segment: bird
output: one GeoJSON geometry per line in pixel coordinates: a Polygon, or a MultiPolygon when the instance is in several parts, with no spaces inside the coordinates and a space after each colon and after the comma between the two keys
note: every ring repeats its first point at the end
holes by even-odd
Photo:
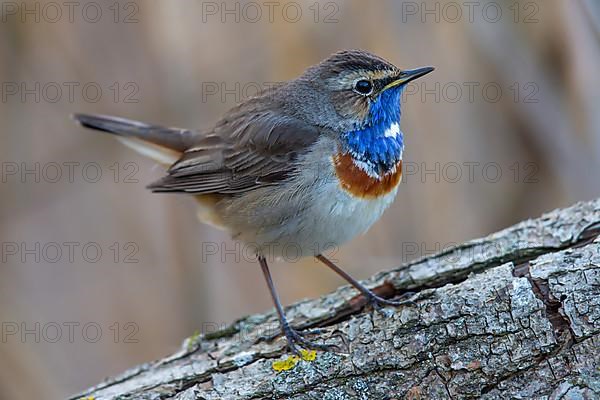
{"type": "Polygon", "coordinates": [[[188,193],[197,201],[200,221],[226,231],[235,240],[251,245],[260,266],[275,307],[282,335],[290,351],[299,354],[301,349],[331,350],[331,346],[309,340],[307,332],[292,327],[287,318],[269,269],[269,261],[283,257],[290,247],[302,257],[314,257],[350,283],[373,307],[406,305],[406,301],[397,301],[381,297],[348,274],[324,255],[326,251],[339,246],[368,230],[394,201],[401,181],[404,135],[400,129],[402,93],[408,83],[433,71],[431,66],[404,70],[378,56],[363,50],[342,50],[309,67],[296,79],[272,85],[230,109],[209,129],[185,129],[164,127],[119,117],[89,114],[74,114],[73,119],[84,127],[113,134],[127,146],[165,166],[167,174],[147,187],[153,192],[188,193]]]}

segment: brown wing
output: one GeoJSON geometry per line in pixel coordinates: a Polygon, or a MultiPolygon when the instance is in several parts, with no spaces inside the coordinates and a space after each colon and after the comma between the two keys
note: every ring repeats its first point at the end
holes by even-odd
{"type": "Polygon", "coordinates": [[[238,107],[219,122],[212,132],[198,140],[194,146],[185,151],[183,155],[168,171],[167,176],[149,186],[154,192],[176,192],[233,194],[255,189],[265,185],[271,185],[286,179],[294,169],[294,163],[298,154],[307,150],[317,139],[320,130],[293,117],[276,114],[270,111],[260,110],[253,107],[238,107]]]}

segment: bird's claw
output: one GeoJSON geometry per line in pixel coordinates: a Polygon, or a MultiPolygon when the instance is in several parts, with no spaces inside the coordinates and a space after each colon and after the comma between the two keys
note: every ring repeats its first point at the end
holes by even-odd
{"type": "Polygon", "coordinates": [[[383,307],[388,306],[398,307],[405,306],[416,306],[416,302],[413,300],[414,296],[414,293],[410,292],[403,294],[401,300],[390,300],[379,296],[372,292],[365,294],[367,298],[367,303],[376,311],[383,314],[383,307]]]}
{"type": "Polygon", "coordinates": [[[306,329],[301,329],[295,330],[297,334],[303,337],[309,336],[312,335],[319,335],[325,333],[325,330],[320,328],[308,328],[306,329]]]}
{"type": "Polygon", "coordinates": [[[325,351],[328,352],[334,352],[338,350],[338,346],[316,343],[306,339],[305,337],[309,335],[319,334],[323,331],[319,329],[315,329],[303,331],[298,331],[287,325],[283,325],[282,330],[287,341],[287,345],[291,352],[298,356],[302,357],[300,350],[300,348],[325,351]]]}

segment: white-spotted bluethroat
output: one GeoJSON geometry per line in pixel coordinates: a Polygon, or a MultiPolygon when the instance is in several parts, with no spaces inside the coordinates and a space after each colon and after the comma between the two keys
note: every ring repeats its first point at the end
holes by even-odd
{"type": "Polygon", "coordinates": [[[407,303],[382,298],[343,271],[321,253],[341,244],[368,230],[395,198],[402,175],[403,135],[400,129],[402,91],[407,83],[432,71],[432,66],[403,71],[382,58],[364,51],[351,50],[338,52],[307,70],[296,79],[270,87],[227,112],[210,130],[197,130],[167,128],[110,116],[76,114],[74,119],[86,127],[115,134],[128,146],[168,167],[167,175],[148,187],[155,192],[181,192],[193,194],[199,203],[199,217],[202,221],[226,230],[234,238],[254,247],[277,311],[282,330],[292,351],[297,352],[297,345],[321,349],[329,347],[306,340],[303,332],[293,329],[287,321],[269,272],[267,258],[280,257],[290,245],[303,256],[314,256],[344,278],[363,294],[372,305],[401,305],[407,303]]]}

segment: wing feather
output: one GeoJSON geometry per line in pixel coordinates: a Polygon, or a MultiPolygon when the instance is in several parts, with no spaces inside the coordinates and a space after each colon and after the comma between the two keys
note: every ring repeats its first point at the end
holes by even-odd
{"type": "Polygon", "coordinates": [[[318,139],[319,129],[291,116],[280,115],[269,111],[255,110],[247,105],[231,112],[222,119],[211,132],[198,139],[168,171],[168,175],[149,186],[155,192],[175,192],[233,194],[252,190],[262,186],[276,184],[286,179],[294,169],[294,161],[300,153],[306,151],[318,139]]]}

